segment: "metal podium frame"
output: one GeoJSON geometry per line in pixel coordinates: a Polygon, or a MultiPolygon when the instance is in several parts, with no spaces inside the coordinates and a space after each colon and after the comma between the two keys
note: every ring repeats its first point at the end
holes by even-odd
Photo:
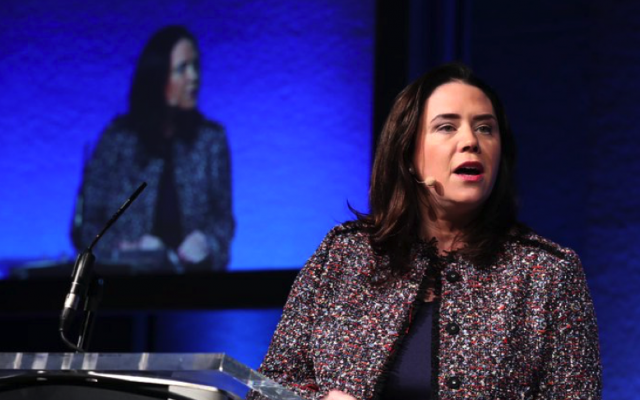
{"type": "Polygon", "coordinates": [[[270,400],[304,400],[294,393],[223,353],[8,353],[0,353],[0,398],[12,391],[64,386],[103,389],[115,391],[114,398],[122,398],[117,393],[127,393],[144,398],[160,398],[176,400],[195,400],[244,399],[251,390],[270,400]]]}

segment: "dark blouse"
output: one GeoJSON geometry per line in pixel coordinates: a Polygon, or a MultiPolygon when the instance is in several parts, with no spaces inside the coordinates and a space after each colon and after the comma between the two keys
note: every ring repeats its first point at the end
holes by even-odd
{"type": "Polygon", "coordinates": [[[180,216],[180,205],[177,193],[175,179],[175,173],[172,152],[173,140],[168,139],[163,142],[162,156],[164,163],[158,187],[158,194],[156,202],[156,207],[152,232],[155,236],[159,237],[165,245],[176,251],[184,238],[184,231],[181,225],[180,216]]]}
{"type": "Polygon", "coordinates": [[[387,381],[381,397],[382,400],[430,400],[432,390],[431,386],[432,334],[433,310],[434,306],[433,302],[421,302],[414,315],[409,331],[400,346],[389,371],[387,381]]]}

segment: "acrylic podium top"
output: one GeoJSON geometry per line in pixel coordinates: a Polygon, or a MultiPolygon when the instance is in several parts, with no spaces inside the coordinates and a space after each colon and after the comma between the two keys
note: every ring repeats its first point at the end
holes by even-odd
{"type": "Polygon", "coordinates": [[[182,382],[188,385],[217,387],[244,397],[247,392],[252,389],[273,400],[303,400],[300,397],[259,373],[223,353],[83,353],[0,353],[0,378],[19,373],[63,373],[67,371],[71,373],[84,373],[97,377],[119,377],[123,379],[150,379],[161,380],[171,384],[182,382]]]}

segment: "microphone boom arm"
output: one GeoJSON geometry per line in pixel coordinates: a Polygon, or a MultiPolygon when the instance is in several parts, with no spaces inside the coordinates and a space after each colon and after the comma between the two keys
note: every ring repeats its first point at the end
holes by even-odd
{"type": "Polygon", "coordinates": [[[65,299],[64,306],[60,316],[59,330],[61,338],[66,345],[78,352],[85,352],[84,347],[88,347],[89,339],[95,311],[97,310],[97,304],[100,300],[101,294],[102,280],[94,277],[93,268],[95,261],[95,257],[91,251],[105,233],[118,219],[147,186],[146,182],[143,182],[115,213],[100,232],[94,239],[87,249],[78,255],[72,273],[72,283],[71,288],[65,299]],[[80,335],[78,347],[66,338],[66,332],[75,318],[75,316],[81,303],[86,312],[83,331],[80,335]],[[89,293],[96,291],[101,293],[89,293]],[[90,294],[91,299],[86,298],[90,294]],[[96,278],[100,281],[96,283],[96,278]],[[89,289],[94,286],[94,290],[89,289]]]}

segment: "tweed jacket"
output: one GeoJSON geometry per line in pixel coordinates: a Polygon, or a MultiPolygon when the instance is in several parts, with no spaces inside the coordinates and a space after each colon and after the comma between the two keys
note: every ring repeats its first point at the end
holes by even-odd
{"type": "Polygon", "coordinates": [[[479,268],[454,255],[439,258],[434,243],[416,243],[411,251],[411,270],[400,279],[387,280],[383,285],[375,283],[387,259],[373,252],[368,236],[357,222],[334,227],[297,277],[260,371],[308,399],[320,398],[332,389],[342,390],[360,400],[368,400],[379,396],[399,344],[410,327],[411,314],[424,289],[426,271],[434,268],[441,298],[435,313],[433,332],[433,370],[432,385],[435,389],[432,399],[453,400],[568,399],[595,400],[601,398],[601,370],[597,327],[592,302],[579,258],[572,250],[561,247],[532,233],[510,241],[491,267],[479,268]]]}
{"type": "MultiPolygon", "coordinates": [[[[83,180],[72,226],[72,238],[77,249],[82,250],[87,246],[112,215],[144,180],[149,184],[144,192],[101,240],[95,251],[97,258],[102,261],[115,260],[119,242],[138,240],[143,234],[151,234],[158,197],[160,181],[164,166],[164,159],[150,154],[142,144],[137,134],[116,119],[103,133],[84,171],[83,180]]],[[[230,242],[234,232],[234,220],[232,215],[230,158],[225,131],[221,125],[205,120],[199,127],[194,141],[190,144],[178,139],[172,148],[176,192],[180,203],[179,211],[183,237],[197,229],[205,234],[211,251],[211,270],[224,270],[228,264],[230,242]]]]}

